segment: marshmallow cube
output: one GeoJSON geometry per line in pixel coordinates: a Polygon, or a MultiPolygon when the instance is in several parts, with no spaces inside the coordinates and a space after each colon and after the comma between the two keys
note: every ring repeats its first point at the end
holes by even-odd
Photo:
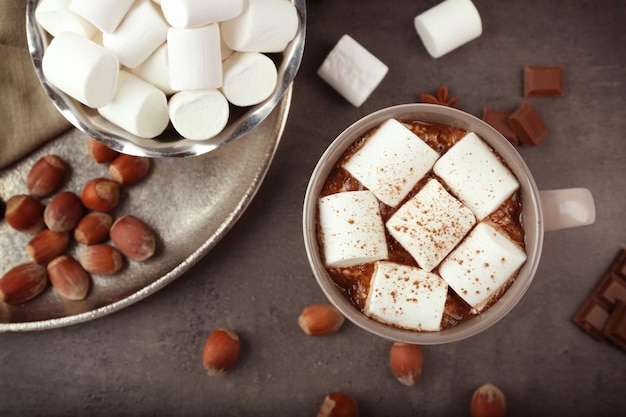
{"type": "Polygon", "coordinates": [[[355,107],[360,107],[380,83],[388,72],[388,67],[361,45],[348,35],[344,35],[327,56],[318,70],[317,74],[355,107]]]}
{"type": "Polygon", "coordinates": [[[246,0],[242,12],[237,17],[221,22],[222,35],[227,45],[233,50],[245,52],[261,52],[265,53],[282,52],[290,41],[296,36],[298,28],[298,18],[297,11],[293,3],[287,0],[246,0]]]}
{"type": "Polygon", "coordinates": [[[440,155],[400,122],[394,119],[388,119],[372,134],[367,138],[362,146],[343,166],[349,173],[375,194],[378,199],[387,205],[394,207],[400,203],[417,183],[432,167],[440,155]]]}
{"type": "Polygon", "coordinates": [[[383,222],[375,195],[368,190],[337,193],[320,198],[318,205],[323,251],[326,267],[347,267],[388,258],[388,251],[383,222]]]}
{"type": "Polygon", "coordinates": [[[446,54],[468,42],[482,35],[482,25],[480,15],[471,0],[446,0],[414,18],[414,26],[426,49],[433,58],[438,58],[446,54]]]}
{"type": "Polygon", "coordinates": [[[234,105],[242,107],[255,105],[268,98],[272,93],[276,87],[278,74],[275,64],[270,58],[263,54],[255,52],[236,52],[223,62],[223,83],[222,90],[228,101],[234,105]]]}
{"type": "Polygon", "coordinates": [[[445,153],[434,165],[434,171],[448,186],[452,192],[467,206],[473,211],[478,220],[482,220],[496,209],[519,188],[519,183],[508,167],[504,164],[490,147],[478,136],[471,131],[445,153]]]}
{"type": "Polygon", "coordinates": [[[167,98],[162,91],[137,77],[125,71],[120,71],[117,90],[114,100],[108,105],[98,108],[98,112],[107,120],[133,134],[143,138],[154,138],[163,132],[169,123],[167,98]]]}
{"type": "Polygon", "coordinates": [[[126,14],[129,10],[134,0],[71,0],[69,7],[70,10],[90,22],[103,32],[110,33],[114,31],[124,18],[126,14]]]}
{"type": "Polygon", "coordinates": [[[176,90],[207,90],[222,87],[223,77],[220,44],[220,30],[218,24],[214,23],[197,28],[183,29],[170,27],[167,34],[168,55],[171,87],[176,90]]]}
{"type": "Polygon", "coordinates": [[[466,235],[476,223],[473,213],[447,192],[443,186],[435,179],[431,179],[419,192],[396,211],[386,223],[387,230],[411,255],[417,262],[421,268],[429,272],[437,266],[445,257],[466,235]]]}
{"type": "Polygon", "coordinates": [[[435,274],[423,270],[419,268],[385,261],[375,262],[375,269],[370,284],[370,288],[364,310],[364,314],[381,322],[402,328],[420,331],[439,331],[447,297],[448,285],[445,281],[435,274]]]}
{"type": "Polygon", "coordinates": [[[61,32],[67,31],[76,33],[87,38],[91,38],[96,32],[97,28],[89,22],[80,16],[70,11],[69,6],[71,0],[42,0],[38,5],[35,11],[35,17],[38,23],[52,36],[56,36],[61,32]]]}
{"type": "Polygon", "coordinates": [[[161,90],[167,95],[170,95],[178,91],[171,88],[168,57],[167,44],[163,43],[160,47],[147,58],[142,64],[135,68],[130,69],[131,73],[148,82],[161,90]]]}
{"type": "Polygon", "coordinates": [[[172,123],[177,132],[187,139],[196,140],[205,140],[213,137],[223,130],[227,123],[229,115],[229,106],[228,102],[221,92],[215,89],[213,90],[190,90],[178,92],[170,98],[169,105],[169,116],[172,123]]]}
{"type": "Polygon", "coordinates": [[[119,71],[119,61],[111,52],[82,36],[72,32],[62,32],[55,36],[51,41],[43,56],[42,63],[42,70],[47,80],[61,90],[78,101],[91,108],[101,107],[111,102],[116,92],[116,87],[119,71]]]}
{"type": "Polygon", "coordinates": [[[243,11],[243,0],[161,0],[161,7],[164,15],[169,24],[175,27],[182,28],[186,28],[205,25],[206,24],[219,22],[235,18],[243,11]]]}
{"type": "Polygon", "coordinates": [[[121,64],[129,68],[134,68],[138,66],[150,56],[159,46],[165,42],[167,36],[168,26],[161,16],[155,5],[149,0],[137,0],[131,8],[123,21],[113,33],[103,33],[103,46],[113,52],[118,58],[121,64]]]}
{"type": "Polygon", "coordinates": [[[451,288],[471,306],[476,313],[483,310],[491,299],[498,291],[518,270],[526,260],[526,253],[505,235],[487,223],[479,223],[468,236],[440,265],[439,272],[451,288]]]}

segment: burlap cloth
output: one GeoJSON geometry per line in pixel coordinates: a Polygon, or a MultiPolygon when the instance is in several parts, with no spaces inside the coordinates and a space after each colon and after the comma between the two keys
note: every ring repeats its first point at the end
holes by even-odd
{"type": "Polygon", "coordinates": [[[31,62],[27,45],[25,25],[26,0],[0,0],[0,163],[0,169],[6,167],[29,153],[42,144],[56,137],[71,126],[56,109],[49,99],[38,80],[31,62]]]}

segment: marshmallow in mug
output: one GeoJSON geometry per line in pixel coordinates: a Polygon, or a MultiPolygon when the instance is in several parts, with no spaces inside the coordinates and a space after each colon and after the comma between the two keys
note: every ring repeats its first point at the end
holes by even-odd
{"type": "Polygon", "coordinates": [[[327,56],[318,70],[317,74],[355,107],[360,107],[380,83],[388,72],[388,67],[349,35],[344,35],[337,43],[327,56]]]}
{"type": "Polygon", "coordinates": [[[433,58],[438,58],[465,44],[478,37],[482,34],[482,22],[478,12],[471,0],[446,0],[414,18],[414,26],[426,49],[433,58]]]}

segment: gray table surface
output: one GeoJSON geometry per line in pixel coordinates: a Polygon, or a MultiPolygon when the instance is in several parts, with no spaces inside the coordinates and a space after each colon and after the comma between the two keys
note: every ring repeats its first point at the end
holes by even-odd
{"type": "Polygon", "coordinates": [[[428,56],[413,28],[413,18],[438,1],[308,1],[308,31],[304,58],[294,86],[294,100],[284,136],[264,184],[242,218],[219,244],[185,275],[154,295],[119,312],[88,323],[41,332],[0,334],[0,416],[68,416],[73,415],[218,416],[315,416],[326,392],[341,390],[351,393],[358,402],[361,416],[468,415],[472,391],[483,383],[492,382],[505,392],[510,416],[626,416],[626,352],[611,344],[596,341],[575,325],[571,318],[626,241],[625,199],[626,179],[626,28],[626,3],[622,1],[476,0],[484,25],[482,37],[436,60],[428,56]],[[551,130],[540,147],[520,149],[540,188],[589,187],[598,205],[596,225],[546,234],[542,260],[534,281],[524,299],[506,318],[484,333],[456,343],[424,347],[424,373],[413,388],[399,385],[387,365],[390,344],[348,323],[335,335],[319,338],[308,337],[298,328],[297,317],[305,305],[326,302],[309,269],[301,233],[301,206],[308,178],[321,152],[343,128],[368,113],[390,105],[416,101],[420,92],[432,92],[445,83],[464,110],[479,117],[484,106],[512,112],[523,100],[521,71],[525,65],[559,65],[565,68],[565,97],[530,99],[551,130]],[[343,33],[353,37],[391,68],[381,84],[360,108],[354,108],[316,75],[317,68],[343,33]],[[233,327],[242,337],[242,354],[232,371],[220,377],[210,378],[202,370],[201,355],[206,336],[216,327],[233,327]]]}

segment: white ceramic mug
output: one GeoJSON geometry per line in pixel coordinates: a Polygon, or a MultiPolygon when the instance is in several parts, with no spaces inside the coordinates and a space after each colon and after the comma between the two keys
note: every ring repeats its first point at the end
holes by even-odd
{"type": "Polygon", "coordinates": [[[321,157],[313,172],[306,191],[303,210],[303,231],[306,251],[311,267],[319,285],[331,303],[337,307],[346,318],[367,331],[387,339],[416,344],[438,344],[456,341],[472,336],[489,328],[509,313],[521,299],[533,280],[541,255],[544,232],[592,224],[595,220],[595,205],[590,191],[583,188],[539,191],[531,173],[517,150],[495,129],[480,119],[459,110],[439,105],[423,104],[406,104],[383,109],[364,117],[343,131],[331,144],[321,157]],[[317,205],[322,185],[345,150],[357,139],[389,118],[436,123],[458,127],[478,134],[504,159],[520,183],[520,191],[523,204],[522,220],[525,233],[525,246],[527,259],[514,282],[501,298],[484,312],[453,327],[436,332],[420,332],[396,328],[370,319],[351,304],[342,291],[333,281],[325,269],[317,239],[317,205]]]}

